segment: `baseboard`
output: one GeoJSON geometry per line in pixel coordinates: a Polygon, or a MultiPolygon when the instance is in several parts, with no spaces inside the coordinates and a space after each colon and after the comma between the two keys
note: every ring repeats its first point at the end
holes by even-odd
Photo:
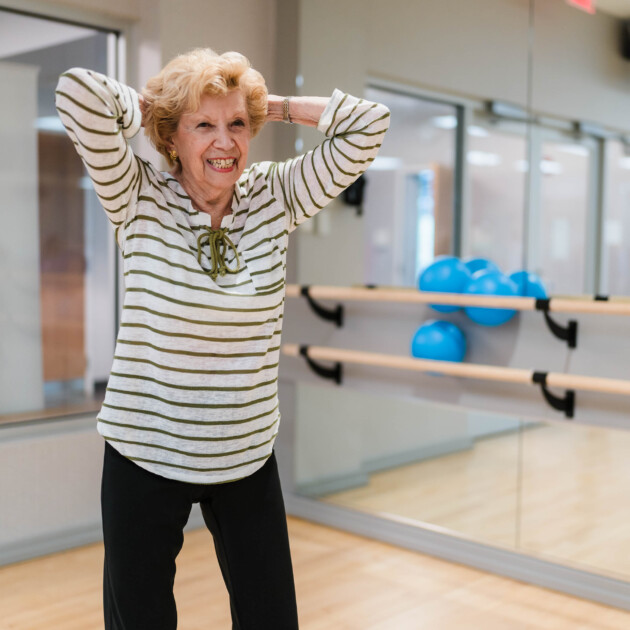
{"type": "MultiPolygon", "coordinates": [[[[102,541],[102,528],[101,521],[81,527],[69,529],[39,537],[35,537],[4,545],[0,545],[0,566],[23,561],[102,541]]],[[[194,505],[185,531],[203,528],[205,524],[199,507],[194,505]]]]}
{"type": "Polygon", "coordinates": [[[80,527],[31,538],[5,545],[0,545],[0,566],[30,559],[102,541],[102,528],[99,522],[80,527]]]}
{"type": "Polygon", "coordinates": [[[445,441],[403,452],[395,453],[391,455],[378,457],[364,461],[362,467],[362,471],[369,474],[421,462],[430,459],[466,450],[470,448],[474,445],[474,441],[469,438],[458,438],[453,440],[445,441]]]}
{"type": "Polygon", "coordinates": [[[345,475],[341,475],[305,483],[296,484],[296,493],[302,496],[315,498],[359,487],[365,486],[369,481],[369,475],[362,471],[345,475]]]}
{"type": "Polygon", "coordinates": [[[481,570],[600,603],[630,611],[630,583],[555,563],[528,555],[479,543],[454,535],[446,530],[426,524],[411,523],[400,518],[386,518],[294,495],[285,495],[285,505],[288,514],[318,523],[457,563],[467,565],[481,570]]]}

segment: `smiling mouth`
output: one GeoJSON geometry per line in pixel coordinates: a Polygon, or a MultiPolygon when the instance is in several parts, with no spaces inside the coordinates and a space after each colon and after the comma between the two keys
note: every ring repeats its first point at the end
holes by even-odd
{"type": "Polygon", "coordinates": [[[208,159],[207,162],[215,169],[228,171],[232,169],[236,161],[236,158],[229,158],[225,159],[208,159]]]}

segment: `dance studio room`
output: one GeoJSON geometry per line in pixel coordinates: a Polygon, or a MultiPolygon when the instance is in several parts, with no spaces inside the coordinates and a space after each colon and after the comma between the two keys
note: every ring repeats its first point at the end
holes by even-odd
{"type": "Polygon", "coordinates": [[[0,630],[526,630],[627,630],[630,626],[630,23],[629,0],[86,0],[0,0],[0,183],[0,630]]]}

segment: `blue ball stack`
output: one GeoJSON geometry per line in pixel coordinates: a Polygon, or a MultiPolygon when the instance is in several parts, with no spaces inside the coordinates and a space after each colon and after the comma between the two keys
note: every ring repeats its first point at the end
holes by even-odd
{"type": "Polygon", "coordinates": [[[466,339],[462,331],[455,325],[447,321],[435,320],[426,321],[416,332],[411,343],[411,354],[416,358],[444,361],[462,362],[466,352],[466,339]]]}
{"type": "Polygon", "coordinates": [[[463,261],[464,265],[468,268],[472,275],[479,271],[485,270],[489,270],[497,272],[500,272],[500,270],[496,264],[490,260],[485,258],[478,257],[476,258],[468,258],[463,261]]]}
{"type": "Polygon", "coordinates": [[[522,270],[510,274],[510,278],[517,286],[519,296],[526,297],[531,297],[543,299],[547,299],[547,291],[539,276],[534,273],[522,270]]]}
{"type": "MultiPolygon", "coordinates": [[[[485,258],[472,258],[461,261],[453,256],[438,256],[434,262],[423,270],[418,279],[418,286],[421,291],[470,294],[475,295],[517,296],[547,298],[547,292],[540,278],[535,274],[523,270],[512,273],[509,277],[502,273],[495,263],[485,258]]],[[[417,358],[459,362],[463,361],[467,346],[465,335],[455,324],[445,321],[431,320],[426,322],[416,331],[411,344],[411,354],[417,358]]],[[[483,326],[499,326],[510,320],[515,314],[516,310],[476,307],[467,307],[463,310],[471,320],[483,326]]],[[[457,306],[430,304],[431,308],[439,312],[446,313],[458,311],[462,308],[457,306]]]]}
{"type": "MultiPolygon", "coordinates": [[[[457,258],[453,256],[438,256],[432,264],[425,268],[419,277],[418,284],[420,290],[430,292],[462,293],[471,279],[472,275],[468,268],[457,258]]],[[[432,305],[430,307],[439,312],[445,313],[458,311],[462,308],[458,306],[440,305],[432,305]]]]}
{"type": "MultiPolygon", "coordinates": [[[[518,287],[512,280],[504,275],[500,271],[482,270],[473,274],[473,278],[466,288],[465,293],[473,295],[518,296],[518,287]]],[[[487,308],[475,307],[466,307],[465,311],[468,317],[473,321],[481,325],[488,326],[497,326],[506,323],[516,314],[516,310],[508,309],[487,308]]]]}

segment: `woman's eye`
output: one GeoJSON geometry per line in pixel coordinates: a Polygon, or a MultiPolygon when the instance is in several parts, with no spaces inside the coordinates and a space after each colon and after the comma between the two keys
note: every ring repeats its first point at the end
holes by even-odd
{"type": "Polygon", "coordinates": [[[210,123],[206,122],[202,122],[197,125],[198,128],[203,127],[209,127],[211,126],[210,123]]]}
{"type": "Polygon", "coordinates": [[[243,120],[239,119],[236,119],[233,124],[237,126],[244,126],[245,124],[243,120]]]}

